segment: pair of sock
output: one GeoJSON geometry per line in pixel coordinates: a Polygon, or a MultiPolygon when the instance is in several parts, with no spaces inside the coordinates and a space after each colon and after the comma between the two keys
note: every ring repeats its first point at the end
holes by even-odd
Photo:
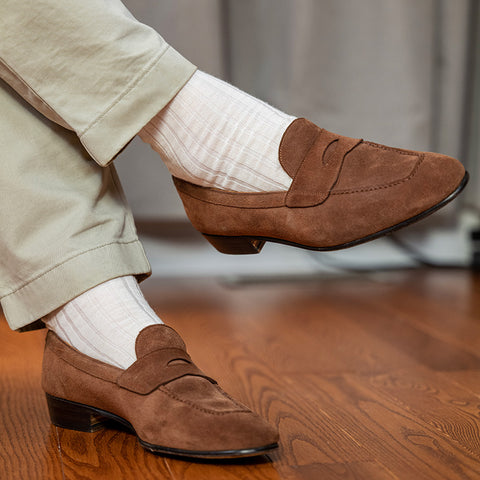
{"type": "MultiPolygon", "coordinates": [[[[166,164],[171,174],[195,184],[240,192],[263,192],[287,190],[292,180],[281,167],[278,157],[278,148],[284,132],[294,118],[228,84],[198,70],[166,107],[139,132],[139,136],[155,150],[166,164]]],[[[87,291],[44,318],[46,326],[66,342],[84,354],[126,370],[135,360],[135,340],[139,332],[149,324],[164,323],[149,306],[132,275],[110,280],[87,291]]]]}

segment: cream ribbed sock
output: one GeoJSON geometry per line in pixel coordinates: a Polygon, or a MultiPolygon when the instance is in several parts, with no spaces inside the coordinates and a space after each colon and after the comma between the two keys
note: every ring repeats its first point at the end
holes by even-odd
{"type": "Polygon", "coordinates": [[[245,192],[276,191],[288,189],[292,180],[279,164],[278,149],[283,134],[288,126],[295,118],[284,113],[230,85],[201,71],[197,71],[167,106],[138,133],[141,139],[150,144],[155,151],[159,153],[172,175],[202,186],[210,186],[222,189],[245,192]]]}
{"type": "Polygon", "coordinates": [[[126,276],[113,279],[92,288],[43,318],[48,329],[52,330],[63,340],[84,354],[120,368],[125,369],[136,360],[135,347],[135,341],[138,334],[142,329],[150,325],[163,323],[148,304],[143,295],[134,276],[126,276]]]}

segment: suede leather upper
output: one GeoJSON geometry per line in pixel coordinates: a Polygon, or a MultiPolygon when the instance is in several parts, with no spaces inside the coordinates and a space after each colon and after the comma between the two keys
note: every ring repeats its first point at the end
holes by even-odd
{"type": "Polygon", "coordinates": [[[466,173],[461,163],[445,155],[399,149],[334,134],[318,127],[305,119],[297,119],[286,130],[279,148],[279,162],[293,180],[289,190],[269,193],[240,193],[198,186],[174,177],[174,182],[189,218],[196,229],[206,235],[228,237],[246,237],[272,239],[316,249],[329,249],[342,248],[394,227],[434,208],[455,192],[465,180],[466,173]]]}
{"type": "Polygon", "coordinates": [[[279,439],[275,429],[245,406],[232,399],[211,379],[194,366],[185,350],[184,342],[175,331],[166,325],[151,325],[140,332],[136,343],[137,361],[125,371],[91,358],[70,347],[50,330],[47,336],[43,364],[42,385],[46,393],[57,398],[98,408],[118,416],[129,422],[143,442],[165,448],[187,451],[209,451],[213,452],[259,448],[275,444],[279,439]],[[164,373],[170,369],[172,373],[164,373]]]}

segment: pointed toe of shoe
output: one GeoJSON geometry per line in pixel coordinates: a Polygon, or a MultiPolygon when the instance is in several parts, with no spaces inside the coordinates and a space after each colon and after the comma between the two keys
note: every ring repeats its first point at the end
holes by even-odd
{"type": "Polygon", "coordinates": [[[150,418],[146,419],[147,423],[143,425],[141,438],[150,445],[152,451],[162,451],[164,445],[170,445],[178,454],[188,454],[198,457],[229,457],[255,455],[276,448],[278,440],[277,430],[253,411],[230,397],[217,385],[198,377],[190,376],[181,378],[159,388],[155,394],[159,405],[169,405],[169,414],[165,417],[162,428],[158,429],[156,423],[150,418]]]}
{"type": "Polygon", "coordinates": [[[232,415],[228,415],[220,422],[217,417],[214,422],[205,422],[212,424],[208,430],[204,430],[196,446],[188,450],[194,451],[199,450],[197,445],[201,445],[201,449],[209,452],[211,456],[221,456],[226,457],[245,456],[267,452],[278,447],[279,436],[277,430],[257,415],[252,412],[245,412],[232,415]]]}
{"type": "Polygon", "coordinates": [[[255,450],[265,448],[271,449],[276,447],[279,437],[277,430],[263,419],[254,413],[245,414],[244,418],[238,418],[229,422],[229,427],[225,433],[226,438],[223,439],[223,445],[230,445],[230,450],[237,450],[248,449],[255,450]]]}
{"type": "Polygon", "coordinates": [[[140,440],[141,444],[150,451],[160,453],[166,453],[197,458],[229,458],[251,456],[264,454],[278,447],[279,436],[277,430],[261,418],[252,412],[246,412],[229,415],[211,415],[205,412],[196,412],[200,415],[195,419],[190,419],[188,415],[182,419],[182,428],[178,429],[179,421],[175,420],[177,428],[169,433],[166,439],[163,433],[157,432],[152,439],[140,440]]]}
{"type": "Polygon", "coordinates": [[[468,180],[468,175],[460,161],[452,157],[441,154],[425,152],[422,163],[419,168],[419,174],[421,181],[418,188],[421,188],[423,196],[428,199],[429,203],[433,206],[448,199],[452,195],[458,194],[463,188],[468,180]]]}

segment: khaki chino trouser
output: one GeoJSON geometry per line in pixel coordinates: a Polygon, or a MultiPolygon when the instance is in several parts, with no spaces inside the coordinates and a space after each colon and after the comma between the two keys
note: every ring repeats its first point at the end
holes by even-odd
{"type": "Polygon", "coordinates": [[[136,275],[139,281],[150,274],[150,266],[137,236],[131,213],[126,203],[112,160],[140,129],[170,101],[195,71],[195,67],[175,51],[152,29],[135,20],[119,0],[0,0],[0,253],[0,301],[11,329],[25,330],[37,325],[36,321],[95,285],[122,275],[136,275]]]}

